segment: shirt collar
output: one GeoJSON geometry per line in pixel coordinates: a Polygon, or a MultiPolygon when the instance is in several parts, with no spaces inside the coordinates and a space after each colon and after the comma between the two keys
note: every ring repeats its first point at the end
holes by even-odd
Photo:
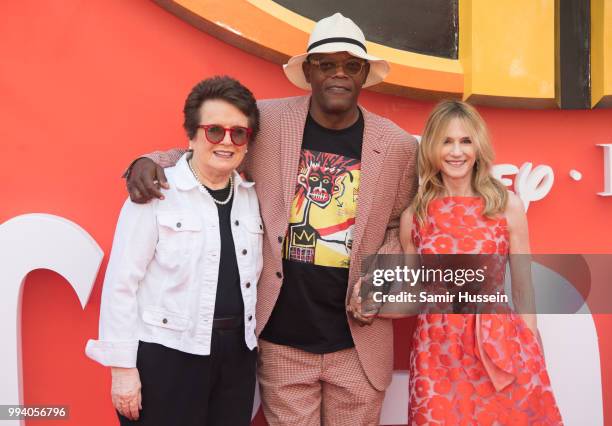
{"type": "MultiPolygon", "coordinates": [[[[199,182],[195,178],[188,164],[187,159],[190,155],[190,151],[184,153],[175,165],[175,182],[177,189],[187,191],[199,186],[199,182]]],[[[232,174],[234,181],[234,186],[238,187],[239,186],[246,188],[252,187],[255,183],[246,180],[234,170],[232,174]]]]}

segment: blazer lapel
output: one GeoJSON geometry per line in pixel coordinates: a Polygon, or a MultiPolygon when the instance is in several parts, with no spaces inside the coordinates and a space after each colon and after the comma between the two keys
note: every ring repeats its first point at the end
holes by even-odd
{"type": "Polygon", "coordinates": [[[377,126],[377,117],[361,107],[364,118],[364,130],[362,150],[360,184],[357,206],[355,228],[353,238],[353,245],[351,253],[351,265],[352,265],[364,235],[367,223],[378,188],[377,188],[379,176],[383,166],[388,146],[380,135],[380,130],[377,126]]]}
{"type": "Polygon", "coordinates": [[[291,204],[295,195],[295,191],[298,167],[305,124],[308,112],[310,97],[306,96],[297,99],[295,103],[282,114],[280,122],[281,164],[281,183],[287,216],[287,223],[289,218],[291,204]]]}

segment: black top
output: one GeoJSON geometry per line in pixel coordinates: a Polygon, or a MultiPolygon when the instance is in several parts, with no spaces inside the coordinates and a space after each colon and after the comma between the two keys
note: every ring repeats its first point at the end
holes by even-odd
{"type": "Polygon", "coordinates": [[[358,121],[347,129],[333,130],[322,127],[309,115],[305,126],[296,187],[296,193],[292,206],[289,227],[283,246],[283,272],[284,278],[278,300],[261,337],[271,342],[297,348],[308,352],[320,354],[333,352],[354,346],[346,315],[345,306],[352,239],[360,177],[360,167],[364,125],[361,111],[358,121]]]}
{"type": "MultiPolygon", "coordinates": [[[[232,232],[232,227],[230,215],[234,197],[226,204],[222,205],[216,204],[219,216],[219,227],[221,243],[221,250],[216,298],[215,303],[214,318],[243,317],[244,307],[240,285],[240,278],[232,232]]],[[[230,187],[228,183],[228,187],[218,190],[212,190],[207,188],[212,197],[220,201],[226,200],[229,194],[230,187]]]]}

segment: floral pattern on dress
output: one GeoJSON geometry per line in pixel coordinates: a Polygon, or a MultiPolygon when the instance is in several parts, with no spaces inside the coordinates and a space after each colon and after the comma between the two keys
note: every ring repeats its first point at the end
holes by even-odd
{"type": "MultiPolygon", "coordinates": [[[[552,390],[540,345],[536,337],[518,314],[511,312],[506,314],[422,314],[418,316],[410,359],[409,420],[410,425],[472,425],[476,426],[501,425],[562,425],[562,421],[552,390]]],[[[413,242],[419,254],[497,254],[506,259],[509,248],[508,226],[505,217],[489,218],[482,215],[484,205],[481,197],[446,197],[430,201],[426,223],[421,227],[415,218],[412,234],[413,242]]]]}

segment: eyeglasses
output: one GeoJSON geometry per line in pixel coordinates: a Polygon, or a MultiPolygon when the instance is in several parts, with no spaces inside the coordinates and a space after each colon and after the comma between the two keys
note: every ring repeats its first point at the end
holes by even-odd
{"type": "Polygon", "coordinates": [[[252,134],[253,129],[240,126],[228,127],[227,128],[216,124],[209,124],[207,125],[199,125],[198,127],[203,129],[207,140],[213,144],[219,144],[225,137],[226,132],[230,131],[230,138],[233,144],[238,146],[242,146],[248,143],[252,134]]]}
{"type": "Polygon", "coordinates": [[[314,66],[318,67],[326,76],[330,76],[335,75],[337,68],[341,66],[345,74],[353,76],[360,74],[364,67],[366,66],[367,62],[354,59],[350,59],[346,61],[342,62],[336,62],[329,60],[322,59],[322,60],[313,59],[309,59],[308,62],[314,66]]]}

